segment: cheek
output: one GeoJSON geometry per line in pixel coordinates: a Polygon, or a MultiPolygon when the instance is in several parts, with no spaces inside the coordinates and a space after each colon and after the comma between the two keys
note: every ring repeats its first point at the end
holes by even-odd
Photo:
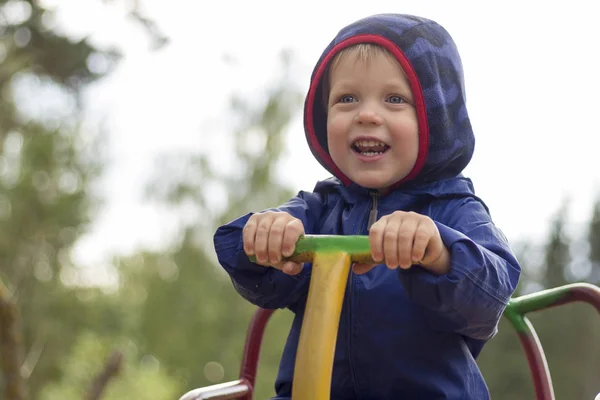
{"type": "Polygon", "coordinates": [[[339,143],[345,139],[345,133],[346,131],[343,126],[341,119],[333,117],[334,118],[328,118],[327,123],[327,134],[328,142],[330,146],[334,143],[339,143]]]}
{"type": "Polygon", "coordinates": [[[403,121],[396,123],[393,130],[394,130],[396,138],[407,146],[418,145],[419,140],[418,125],[417,121],[407,120],[409,121],[403,121]]]}
{"type": "Polygon", "coordinates": [[[329,116],[327,120],[327,131],[328,137],[338,137],[342,135],[343,129],[343,120],[337,116],[333,115],[334,116],[329,116]]]}

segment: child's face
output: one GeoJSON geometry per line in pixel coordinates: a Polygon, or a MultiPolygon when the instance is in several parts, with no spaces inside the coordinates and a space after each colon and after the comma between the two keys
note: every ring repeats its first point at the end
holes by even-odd
{"type": "Polygon", "coordinates": [[[328,105],[327,131],[329,152],[334,162],[343,173],[354,182],[366,188],[385,190],[409,174],[416,162],[418,153],[418,123],[411,90],[407,79],[401,67],[391,56],[381,52],[367,61],[360,60],[352,53],[346,55],[330,72],[330,92],[328,105]]]}

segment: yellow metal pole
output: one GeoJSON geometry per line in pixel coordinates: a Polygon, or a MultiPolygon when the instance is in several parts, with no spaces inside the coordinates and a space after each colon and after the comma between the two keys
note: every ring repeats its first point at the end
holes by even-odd
{"type": "Polygon", "coordinates": [[[306,307],[297,352],[292,393],[292,400],[330,400],[330,395],[333,360],[342,305],[351,262],[350,256],[344,252],[315,252],[313,258],[312,272],[306,307]]]}

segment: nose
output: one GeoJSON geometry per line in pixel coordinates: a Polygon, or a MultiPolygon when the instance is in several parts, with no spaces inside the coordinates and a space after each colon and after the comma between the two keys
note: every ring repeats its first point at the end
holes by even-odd
{"type": "Polygon", "coordinates": [[[365,104],[358,112],[355,118],[355,122],[359,124],[367,124],[382,125],[382,118],[378,112],[377,112],[376,108],[371,105],[365,104]]]}

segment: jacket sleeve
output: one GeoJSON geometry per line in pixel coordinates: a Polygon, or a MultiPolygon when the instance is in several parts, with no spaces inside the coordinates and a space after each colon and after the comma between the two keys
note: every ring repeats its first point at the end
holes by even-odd
{"type": "MultiPolygon", "coordinates": [[[[259,307],[273,309],[291,307],[307,294],[310,277],[310,267],[306,264],[299,275],[291,276],[271,267],[266,267],[250,262],[243,249],[242,231],[252,212],[218,228],[214,236],[214,245],[218,260],[221,265],[230,276],[236,290],[246,299],[259,307]]],[[[278,208],[270,209],[264,211],[282,211],[288,213],[302,221],[306,234],[313,233],[324,207],[320,195],[314,193],[300,192],[297,196],[278,208]]]]}
{"type": "Polygon", "coordinates": [[[500,230],[495,227],[487,210],[481,202],[473,198],[461,199],[457,207],[446,207],[440,216],[433,218],[439,230],[441,237],[451,256],[450,270],[446,275],[437,276],[420,267],[414,267],[407,270],[399,270],[399,278],[411,299],[422,306],[427,317],[436,329],[455,332],[474,339],[487,340],[497,332],[497,326],[503,312],[516,288],[520,275],[521,267],[510,249],[507,239],[500,230]]]}

